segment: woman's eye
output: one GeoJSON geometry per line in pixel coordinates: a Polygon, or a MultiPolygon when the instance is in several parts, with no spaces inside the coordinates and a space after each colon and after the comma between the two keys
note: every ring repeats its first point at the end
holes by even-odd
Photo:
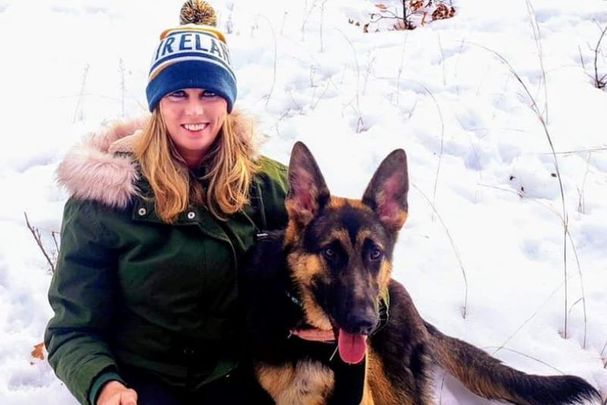
{"type": "Polygon", "coordinates": [[[210,91],[204,91],[203,96],[203,97],[207,98],[216,97],[218,96],[217,93],[210,91]]]}
{"type": "Polygon", "coordinates": [[[179,90],[174,92],[173,92],[169,94],[170,97],[177,98],[181,98],[185,97],[185,92],[183,90],[179,90]]]}

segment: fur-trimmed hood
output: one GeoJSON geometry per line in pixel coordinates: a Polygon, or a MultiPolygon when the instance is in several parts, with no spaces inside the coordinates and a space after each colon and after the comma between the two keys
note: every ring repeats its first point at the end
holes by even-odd
{"type": "MultiPolygon", "coordinates": [[[[125,208],[138,191],[136,185],[140,175],[136,163],[128,152],[132,151],[133,142],[146,124],[149,117],[111,123],[101,130],[92,134],[69,150],[57,169],[57,179],[59,184],[67,189],[69,196],[84,200],[94,200],[110,207],[125,208]]],[[[253,121],[235,110],[231,115],[234,119],[234,129],[238,135],[250,139],[256,149],[259,139],[254,130],[253,121]]]]}

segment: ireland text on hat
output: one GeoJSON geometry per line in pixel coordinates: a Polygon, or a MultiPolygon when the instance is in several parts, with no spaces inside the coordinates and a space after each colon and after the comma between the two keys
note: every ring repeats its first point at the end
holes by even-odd
{"type": "Polygon", "coordinates": [[[231,68],[231,63],[228,48],[223,42],[215,38],[213,35],[202,32],[197,32],[188,31],[184,32],[173,32],[161,41],[154,55],[150,72],[150,80],[161,70],[168,65],[185,59],[192,60],[199,58],[214,62],[220,64],[234,77],[234,74],[231,68]]]}

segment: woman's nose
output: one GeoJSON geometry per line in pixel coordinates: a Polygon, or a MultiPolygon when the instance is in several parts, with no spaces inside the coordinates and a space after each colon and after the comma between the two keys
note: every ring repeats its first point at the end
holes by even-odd
{"type": "Polygon", "coordinates": [[[189,99],[186,105],[186,114],[191,115],[199,115],[203,114],[204,110],[204,104],[202,100],[193,97],[189,99]]]}

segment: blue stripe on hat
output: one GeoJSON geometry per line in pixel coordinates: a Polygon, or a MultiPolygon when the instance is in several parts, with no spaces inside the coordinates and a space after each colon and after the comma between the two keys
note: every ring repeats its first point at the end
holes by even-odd
{"type": "Polygon", "coordinates": [[[208,58],[196,58],[192,60],[177,61],[162,69],[148,84],[146,92],[150,112],[156,108],[162,97],[175,91],[188,88],[196,88],[208,90],[218,94],[226,100],[228,105],[227,110],[231,112],[237,96],[237,87],[235,77],[231,71],[226,69],[215,61],[208,58]]]}

